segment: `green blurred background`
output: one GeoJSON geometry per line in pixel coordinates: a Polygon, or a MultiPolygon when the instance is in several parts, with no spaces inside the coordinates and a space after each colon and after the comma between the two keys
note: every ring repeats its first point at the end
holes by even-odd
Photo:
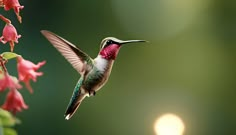
{"type": "MultiPolygon", "coordinates": [[[[91,1],[85,0],[50,1],[45,0],[20,0],[21,4],[25,6],[21,13],[24,22],[19,25],[13,11],[5,13],[3,9],[0,11],[10,18],[22,36],[15,48],[15,52],[22,54],[25,58],[35,62],[47,60],[47,64],[39,70],[44,72],[44,77],[39,77],[37,83],[31,84],[35,90],[33,96],[25,90],[21,90],[29,109],[16,115],[22,120],[22,124],[16,127],[20,135],[130,135],[155,135],[153,128],[155,120],[164,113],[174,113],[181,117],[184,122],[186,135],[235,135],[236,117],[236,61],[236,2],[232,0],[116,0],[91,1]],[[105,37],[112,36],[122,39],[146,39],[150,43],[125,46],[121,49],[108,82],[96,96],[85,99],[73,118],[68,121],[64,120],[64,114],[75,84],[80,76],[46,39],[39,33],[43,28],[54,32],[75,44],[92,57],[96,57],[99,50],[100,41],[105,37]]],[[[15,62],[9,64],[10,72],[15,75],[15,62]]],[[[8,46],[1,45],[1,50],[9,50],[8,46]]],[[[1,30],[3,26],[1,21],[1,30]]]]}

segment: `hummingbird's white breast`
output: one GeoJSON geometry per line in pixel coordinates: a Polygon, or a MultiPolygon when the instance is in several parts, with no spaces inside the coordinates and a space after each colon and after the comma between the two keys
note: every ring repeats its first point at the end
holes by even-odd
{"type": "Polygon", "coordinates": [[[108,60],[107,60],[101,57],[103,56],[99,55],[94,59],[94,64],[95,66],[100,72],[104,73],[106,71],[108,64],[108,60]]]}
{"type": "Polygon", "coordinates": [[[90,72],[86,75],[84,83],[86,88],[84,89],[88,90],[93,91],[98,91],[107,81],[110,75],[110,74],[114,60],[108,60],[104,58],[100,55],[98,55],[94,60],[94,66],[90,72]]]}

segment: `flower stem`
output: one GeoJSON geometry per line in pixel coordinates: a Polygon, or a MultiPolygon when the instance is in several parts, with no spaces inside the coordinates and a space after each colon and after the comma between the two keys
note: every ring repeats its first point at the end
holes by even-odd
{"type": "Polygon", "coordinates": [[[5,73],[7,73],[7,69],[5,65],[5,63],[8,61],[4,60],[2,56],[0,56],[0,65],[5,73]]]}
{"type": "Polygon", "coordinates": [[[0,19],[7,23],[7,24],[11,24],[11,21],[2,15],[0,13],[0,19]]]}
{"type": "Polygon", "coordinates": [[[3,1],[1,0],[0,1],[0,7],[4,7],[3,1]]]}

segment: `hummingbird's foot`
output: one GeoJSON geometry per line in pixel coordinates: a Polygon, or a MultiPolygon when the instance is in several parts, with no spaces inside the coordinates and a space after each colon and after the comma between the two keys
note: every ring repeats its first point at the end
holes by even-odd
{"type": "Polygon", "coordinates": [[[89,96],[95,96],[96,94],[96,92],[94,91],[89,91],[89,96]]]}

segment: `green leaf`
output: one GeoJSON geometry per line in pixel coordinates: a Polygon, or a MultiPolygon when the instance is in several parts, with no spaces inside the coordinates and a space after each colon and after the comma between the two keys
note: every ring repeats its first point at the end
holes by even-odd
{"type": "Polygon", "coordinates": [[[17,121],[11,114],[11,113],[2,109],[0,109],[0,126],[5,126],[3,127],[8,126],[14,126],[15,125],[17,121]]]}
{"type": "Polygon", "coordinates": [[[15,130],[11,128],[3,128],[3,134],[6,135],[17,135],[17,134],[16,130],[15,130]]]}
{"type": "Polygon", "coordinates": [[[7,60],[18,57],[19,55],[15,53],[9,52],[5,52],[1,54],[2,57],[7,60]]]}

